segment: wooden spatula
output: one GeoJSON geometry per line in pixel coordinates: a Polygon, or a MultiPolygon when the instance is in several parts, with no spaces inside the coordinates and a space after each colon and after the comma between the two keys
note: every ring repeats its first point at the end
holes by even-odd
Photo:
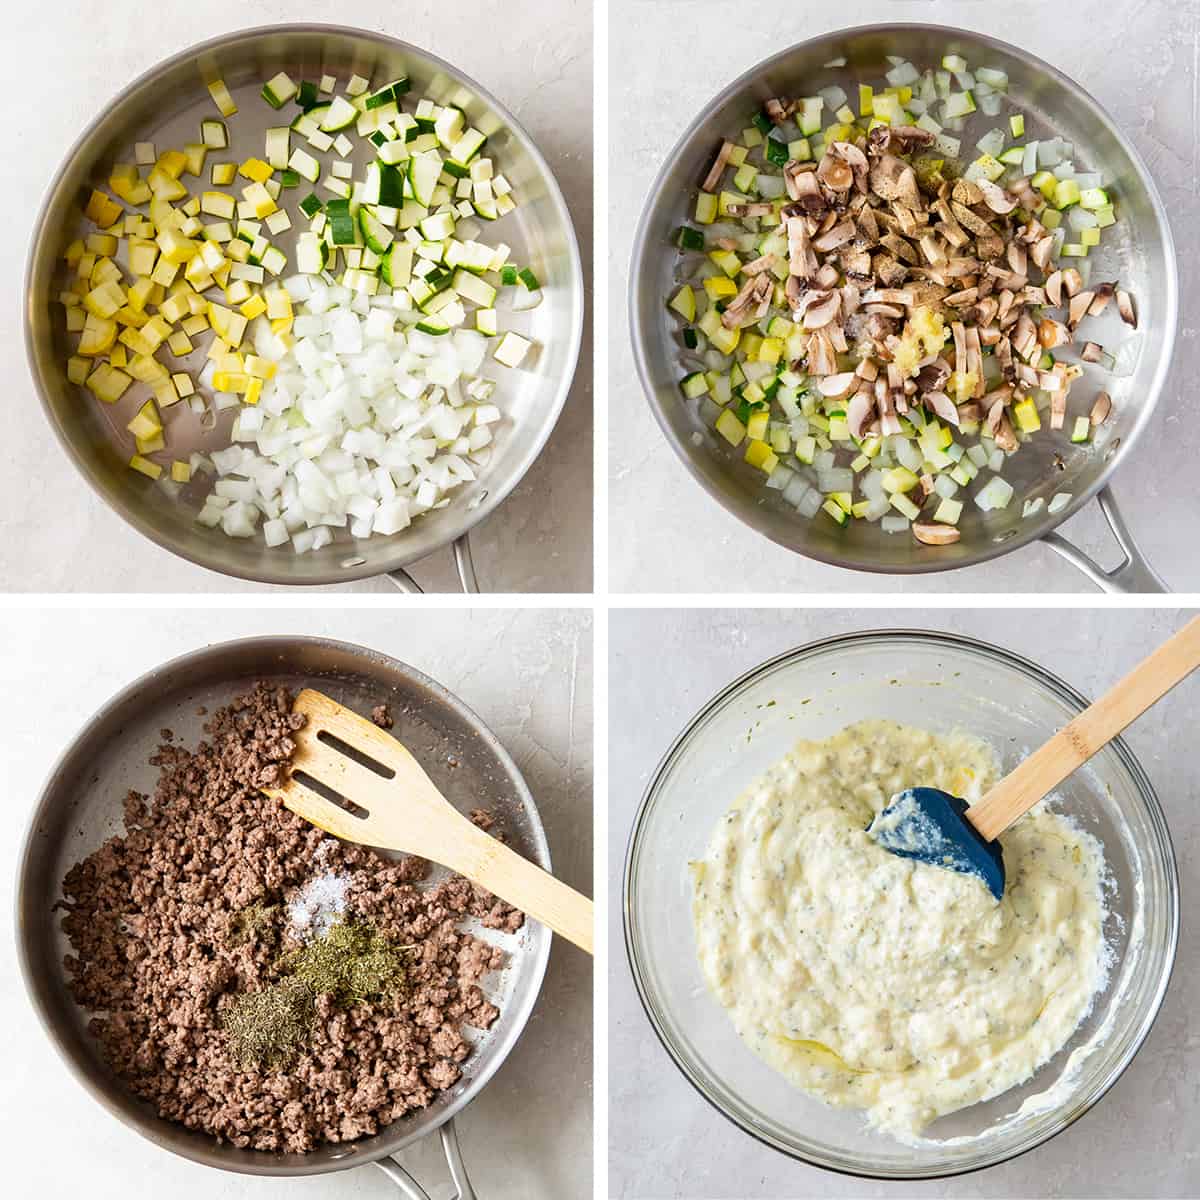
{"type": "Polygon", "coordinates": [[[965,801],[934,788],[917,787],[904,790],[874,818],[867,830],[883,847],[899,855],[979,876],[999,901],[1006,881],[998,836],[1200,665],[1200,617],[1196,617],[993,787],[979,802],[968,807],[965,801]]]}
{"type": "Polygon", "coordinates": [[[593,903],[474,825],[448,802],[405,746],[376,725],[315,690],[305,689],[296,698],[294,710],[307,716],[306,726],[294,735],[297,747],[292,763],[292,775],[285,787],[266,790],[292,811],[337,838],[372,846],[417,855],[449,868],[530,915],[587,952],[593,953],[593,903]],[[327,796],[341,797],[341,805],[327,796]]]}

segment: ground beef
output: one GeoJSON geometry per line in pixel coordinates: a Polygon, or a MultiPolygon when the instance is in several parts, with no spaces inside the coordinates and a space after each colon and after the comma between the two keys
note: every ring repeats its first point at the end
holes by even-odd
{"type": "Polygon", "coordinates": [[[458,1080],[470,1049],[462,1027],[488,1028],[499,1014],[478,985],[483,976],[502,965],[504,953],[461,931],[459,921],[473,915],[489,927],[512,931],[523,924],[522,914],[458,876],[420,887],[429,865],[417,858],[389,861],[362,847],[337,843],[257,790],[284,779],[301,718],[292,713],[289,692],[260,685],[215,714],[205,726],[208,739],[192,752],[174,743],[167,730],[152,763],[162,770],[152,799],[133,792],[125,800],[125,830],[72,868],[64,879],[63,927],[74,952],[65,959],[74,1000],[93,1014],[88,1026],[117,1076],[164,1117],[244,1148],[299,1152],[372,1134],[407,1113],[423,1107],[458,1080]],[[412,947],[404,991],[384,1001],[340,1009],[329,996],[318,997],[312,1036],[285,1070],[247,1069],[233,1057],[220,1017],[236,995],[276,982],[279,944],[267,934],[246,933],[237,916],[250,905],[283,905],[312,875],[319,846],[321,871],[348,873],[347,915],[371,922],[396,943],[412,947]]]}
{"type": "Polygon", "coordinates": [[[390,712],[389,706],[384,704],[373,707],[371,715],[371,719],[374,724],[385,730],[390,730],[393,726],[393,719],[390,712]]]}

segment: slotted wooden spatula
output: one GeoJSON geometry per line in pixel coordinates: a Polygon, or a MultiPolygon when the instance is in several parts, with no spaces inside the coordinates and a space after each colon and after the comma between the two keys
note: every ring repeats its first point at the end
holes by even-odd
{"type": "Polygon", "coordinates": [[[593,953],[593,903],[474,825],[445,798],[406,747],[382,729],[316,690],[306,689],[295,698],[294,710],[307,716],[306,726],[294,735],[297,748],[292,760],[292,776],[283,788],[265,789],[293,812],[340,839],[416,855],[449,868],[525,912],[589,953],[593,953]]]}

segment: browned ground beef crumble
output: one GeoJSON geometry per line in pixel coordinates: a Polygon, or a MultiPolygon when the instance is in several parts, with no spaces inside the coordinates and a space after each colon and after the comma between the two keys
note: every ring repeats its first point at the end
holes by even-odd
{"type": "Polygon", "coordinates": [[[458,1080],[470,1048],[461,1027],[488,1028],[499,1015],[477,982],[504,962],[503,953],[458,929],[462,917],[479,917],[487,927],[514,932],[523,924],[523,914],[456,875],[433,887],[416,887],[429,870],[423,859],[387,860],[364,848],[335,842],[257,790],[284,778],[294,746],[290,736],[303,720],[292,714],[290,692],[261,686],[222,709],[204,727],[209,737],[194,752],[174,744],[167,730],[152,764],[162,769],[152,800],[131,791],[125,802],[125,830],[73,867],[64,879],[64,929],[75,953],[65,958],[75,1002],[93,1013],[89,1026],[118,1077],[164,1117],[245,1148],[300,1152],[373,1134],[404,1114],[423,1107],[458,1080]],[[323,870],[348,872],[347,915],[367,920],[400,945],[413,946],[404,993],[341,1011],[328,996],[319,997],[311,1039],[285,1070],[247,1069],[233,1057],[220,1017],[235,995],[273,983],[279,947],[237,936],[236,917],[247,905],[285,904],[292,891],[323,870]],[[313,859],[324,842],[319,868],[313,859]]]}

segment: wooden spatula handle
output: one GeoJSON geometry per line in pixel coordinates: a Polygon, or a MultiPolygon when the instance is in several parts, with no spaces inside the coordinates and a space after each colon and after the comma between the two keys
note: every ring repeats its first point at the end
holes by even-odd
{"type": "Polygon", "coordinates": [[[492,837],[471,827],[475,834],[464,848],[466,859],[450,865],[590,954],[594,953],[594,907],[592,901],[492,837]]]}
{"type": "Polygon", "coordinates": [[[994,839],[1200,665],[1200,617],[1196,617],[1142,662],[1109,691],[1020,764],[966,812],[967,817],[984,838],[994,839]]]}

